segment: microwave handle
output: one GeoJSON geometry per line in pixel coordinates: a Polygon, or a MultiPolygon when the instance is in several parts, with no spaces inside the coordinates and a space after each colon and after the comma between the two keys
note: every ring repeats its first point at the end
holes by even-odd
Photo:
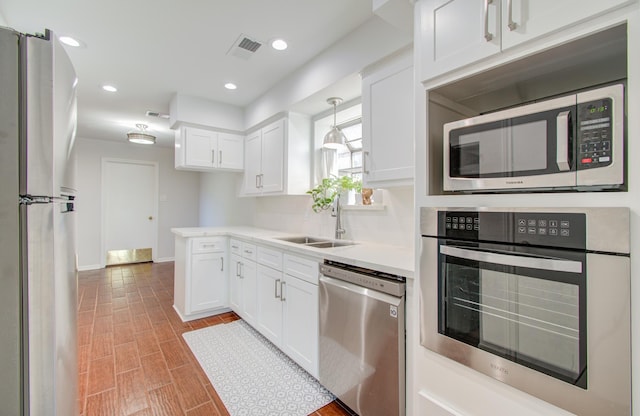
{"type": "Polygon", "coordinates": [[[463,259],[478,261],[508,266],[521,267],[553,271],[576,273],[582,273],[582,263],[577,261],[519,256],[515,256],[484,251],[474,250],[452,246],[440,245],[440,252],[446,255],[463,259]]]}
{"type": "Polygon", "coordinates": [[[556,162],[560,171],[570,171],[568,149],[569,143],[570,115],[570,111],[563,111],[557,115],[556,126],[557,131],[556,134],[556,162]]]}

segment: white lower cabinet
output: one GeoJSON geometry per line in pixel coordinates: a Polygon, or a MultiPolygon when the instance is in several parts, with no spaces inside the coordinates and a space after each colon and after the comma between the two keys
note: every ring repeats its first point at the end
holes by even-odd
{"type": "Polygon", "coordinates": [[[258,322],[256,329],[314,377],[318,377],[318,265],[317,261],[287,254],[280,251],[258,246],[257,263],[258,261],[257,280],[258,322]]]}
{"type": "Polygon", "coordinates": [[[237,313],[241,318],[254,327],[257,323],[257,266],[255,260],[255,245],[242,242],[232,239],[230,243],[231,253],[230,257],[229,290],[229,305],[233,311],[237,313]]]}
{"type": "Polygon", "coordinates": [[[225,262],[227,254],[225,237],[207,237],[189,238],[175,237],[174,308],[183,321],[193,320],[223,312],[227,310],[227,275],[225,262]]]}
{"type": "Polygon", "coordinates": [[[289,356],[312,375],[317,378],[318,372],[318,285],[310,283],[286,274],[284,281],[285,285],[282,291],[283,301],[283,331],[281,349],[289,356]]]}

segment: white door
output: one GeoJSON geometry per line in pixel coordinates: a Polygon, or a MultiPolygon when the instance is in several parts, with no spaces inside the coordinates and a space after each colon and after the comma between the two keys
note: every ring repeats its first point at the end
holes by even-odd
{"type": "Polygon", "coordinates": [[[262,193],[276,192],[280,192],[284,190],[284,140],[285,136],[284,127],[284,120],[280,120],[262,129],[262,177],[260,183],[262,193]]]}
{"type": "Polygon", "coordinates": [[[184,129],[185,133],[185,138],[184,142],[186,159],[186,165],[191,166],[203,167],[210,168],[215,166],[216,155],[215,152],[215,142],[217,138],[217,133],[211,131],[188,127],[184,129]]]}
{"type": "Polygon", "coordinates": [[[257,277],[258,323],[258,328],[262,334],[266,336],[269,340],[278,346],[281,344],[282,330],[282,311],[281,290],[282,272],[266,267],[262,265],[258,265],[257,277]]]}
{"type": "Polygon", "coordinates": [[[103,159],[102,168],[102,188],[103,236],[102,265],[106,264],[106,253],[110,250],[124,250],[146,248],[151,248],[153,257],[156,258],[157,244],[157,204],[158,168],[155,162],[110,159],[103,159]]]}
{"type": "Polygon", "coordinates": [[[244,175],[244,194],[259,194],[261,190],[259,186],[260,175],[262,168],[261,164],[262,154],[262,140],[261,132],[257,131],[247,136],[245,140],[245,152],[244,175]]]}
{"type": "Polygon", "coordinates": [[[243,137],[235,134],[223,133],[218,133],[218,167],[221,168],[242,170],[244,166],[244,142],[243,137]]]}
{"type": "Polygon", "coordinates": [[[421,15],[422,22],[421,33],[422,54],[421,77],[423,81],[479,60],[501,51],[500,41],[501,31],[500,18],[500,2],[496,1],[464,0],[431,0],[420,3],[418,11],[421,15]]]}
{"type": "Polygon", "coordinates": [[[584,20],[595,17],[614,8],[632,2],[628,0],[587,1],[575,0],[514,0],[510,2],[502,0],[502,50],[532,39],[569,26],[584,20]],[[512,7],[510,11],[509,4],[512,7]],[[511,24],[511,28],[507,25],[511,24]]]}

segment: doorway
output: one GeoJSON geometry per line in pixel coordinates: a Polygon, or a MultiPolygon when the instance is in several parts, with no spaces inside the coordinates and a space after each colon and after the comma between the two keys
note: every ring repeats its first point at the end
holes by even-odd
{"type": "Polygon", "coordinates": [[[132,160],[103,158],[102,163],[102,260],[102,266],[130,263],[154,261],[157,251],[158,183],[158,166],[156,162],[132,160]]]}

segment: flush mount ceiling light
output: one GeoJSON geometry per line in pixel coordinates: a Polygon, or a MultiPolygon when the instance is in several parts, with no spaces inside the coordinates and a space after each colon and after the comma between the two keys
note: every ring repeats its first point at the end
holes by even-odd
{"type": "Polygon", "coordinates": [[[271,44],[272,48],[279,51],[286,50],[288,46],[287,42],[281,39],[274,39],[271,44]]]}
{"type": "Polygon", "coordinates": [[[63,44],[73,47],[78,47],[82,44],[79,41],[69,36],[60,36],[59,39],[63,44]]]}
{"type": "Polygon", "coordinates": [[[224,85],[225,88],[229,90],[233,90],[237,89],[237,85],[233,83],[229,82],[224,85]]]}
{"type": "Polygon", "coordinates": [[[346,144],[346,140],[345,136],[342,132],[336,125],[336,106],[342,103],[344,101],[338,97],[332,97],[326,100],[328,104],[333,105],[334,109],[334,120],[333,125],[331,129],[324,137],[323,144],[323,148],[332,149],[338,149],[343,148],[346,144]]]}
{"type": "Polygon", "coordinates": [[[117,92],[118,90],[115,86],[109,85],[103,85],[102,88],[105,91],[113,93],[117,92]]]}
{"type": "Polygon", "coordinates": [[[144,124],[135,124],[138,130],[134,130],[127,133],[127,137],[130,142],[140,144],[154,144],[156,141],[156,137],[146,132],[148,126],[144,124]]]}

